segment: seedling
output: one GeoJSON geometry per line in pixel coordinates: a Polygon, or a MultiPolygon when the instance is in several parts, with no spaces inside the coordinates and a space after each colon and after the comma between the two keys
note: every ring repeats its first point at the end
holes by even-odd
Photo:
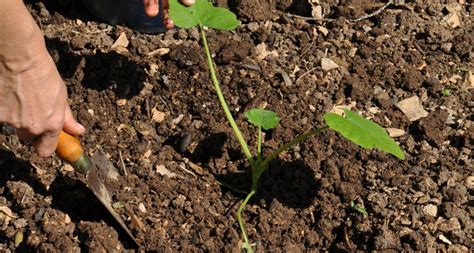
{"type": "Polygon", "coordinates": [[[450,95],[451,93],[451,89],[447,88],[443,88],[441,92],[444,97],[445,95],[445,97],[450,95]]]}
{"type": "Polygon", "coordinates": [[[357,204],[356,205],[354,201],[351,201],[350,204],[350,209],[358,212],[364,215],[367,215],[367,212],[365,208],[361,207],[360,208],[357,204]]]}
{"type": "Polygon", "coordinates": [[[293,146],[310,137],[316,135],[329,128],[339,133],[346,138],[364,148],[376,148],[389,153],[401,159],[404,159],[404,154],[395,141],[389,137],[384,129],[375,123],[362,117],[355,113],[345,109],[345,115],[343,116],[332,113],[326,113],[323,117],[328,126],[312,129],[296,137],[276,150],[267,157],[263,157],[262,152],[262,131],[275,128],[278,124],[280,120],[274,112],[261,109],[253,109],[245,113],[249,122],[257,128],[257,154],[253,156],[247,143],[235,121],[228,107],[220,87],[216,72],[207,41],[204,27],[225,30],[231,30],[237,27],[240,23],[234,14],[228,10],[223,8],[215,7],[207,0],[196,0],[195,4],[190,7],[186,7],[182,5],[176,0],[169,0],[169,13],[171,18],[177,26],[184,28],[199,27],[202,42],[207,59],[207,63],[212,81],[221,106],[231,127],[241,147],[243,153],[250,164],[252,171],[252,183],[250,191],[247,195],[238,209],[237,216],[238,221],[244,242],[243,247],[249,252],[253,252],[251,244],[249,242],[241,215],[247,203],[256,192],[258,185],[258,181],[263,172],[267,169],[271,161],[293,146]]]}

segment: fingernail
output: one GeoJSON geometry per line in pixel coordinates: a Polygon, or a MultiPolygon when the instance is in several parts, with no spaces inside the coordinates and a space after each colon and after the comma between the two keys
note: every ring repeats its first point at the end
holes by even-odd
{"type": "Polygon", "coordinates": [[[86,131],[85,127],[81,124],[80,123],[76,123],[76,124],[78,128],[81,132],[85,132],[86,131]]]}

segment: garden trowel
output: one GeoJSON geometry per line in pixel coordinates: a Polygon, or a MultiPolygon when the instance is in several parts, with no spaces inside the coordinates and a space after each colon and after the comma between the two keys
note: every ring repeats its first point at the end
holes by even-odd
{"type": "Polygon", "coordinates": [[[80,173],[85,175],[86,181],[88,186],[103,205],[120,225],[135,243],[138,244],[135,238],[122,219],[115,211],[112,206],[112,199],[110,193],[100,178],[98,171],[107,171],[109,168],[101,168],[111,164],[104,163],[104,158],[98,157],[94,155],[91,160],[84,151],[80,142],[77,138],[62,131],[59,136],[56,150],[56,154],[64,161],[70,164],[80,173]]]}

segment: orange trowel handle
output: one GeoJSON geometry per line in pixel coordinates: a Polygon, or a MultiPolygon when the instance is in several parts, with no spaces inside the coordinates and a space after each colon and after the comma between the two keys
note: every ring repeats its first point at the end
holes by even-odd
{"type": "Polygon", "coordinates": [[[63,131],[61,131],[58,138],[58,142],[56,150],[56,153],[60,159],[70,164],[77,170],[82,173],[86,173],[92,166],[90,160],[85,153],[79,140],[75,137],[63,131]]]}

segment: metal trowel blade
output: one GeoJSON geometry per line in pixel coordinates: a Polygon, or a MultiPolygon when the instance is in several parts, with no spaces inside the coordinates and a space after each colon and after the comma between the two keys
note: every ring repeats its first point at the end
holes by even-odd
{"type": "Polygon", "coordinates": [[[90,169],[86,174],[86,180],[89,187],[95,195],[103,205],[120,225],[134,242],[138,246],[138,243],[132,233],[119,215],[119,214],[115,212],[114,208],[112,206],[112,198],[110,193],[100,178],[98,172],[100,163],[96,165],[94,159],[92,159],[93,168],[90,169]]]}

